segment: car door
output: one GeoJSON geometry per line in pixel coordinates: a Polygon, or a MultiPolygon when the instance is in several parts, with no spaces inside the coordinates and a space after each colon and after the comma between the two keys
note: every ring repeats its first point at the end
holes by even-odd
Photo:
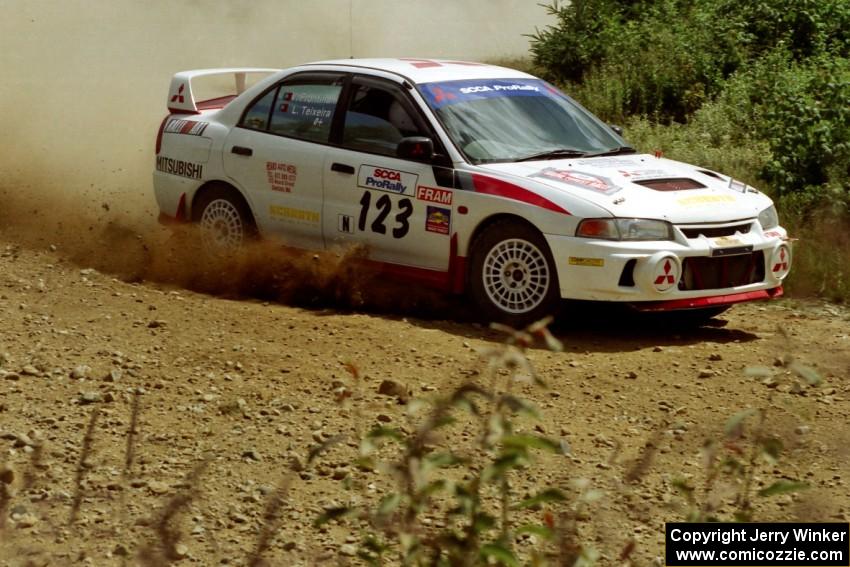
{"type": "Polygon", "coordinates": [[[259,228],[265,234],[277,236],[289,245],[320,250],[324,245],[322,230],[322,174],[335,110],[344,82],[344,74],[310,72],[289,77],[265,92],[248,105],[239,123],[229,134],[224,147],[224,166],[228,176],[249,196],[259,228]]]}
{"type": "Polygon", "coordinates": [[[323,223],[327,245],[355,242],[367,246],[370,259],[396,264],[442,271],[448,270],[452,229],[452,208],[453,190],[439,187],[435,181],[434,170],[428,158],[418,161],[396,157],[396,148],[402,138],[412,136],[427,136],[434,139],[432,132],[403,87],[389,80],[357,75],[353,77],[346,100],[340,103],[346,107],[338,139],[325,155],[323,223]]]}

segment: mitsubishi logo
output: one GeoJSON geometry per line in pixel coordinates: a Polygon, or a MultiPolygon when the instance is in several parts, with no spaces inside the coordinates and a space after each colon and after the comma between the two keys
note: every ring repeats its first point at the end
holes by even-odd
{"type": "Polygon", "coordinates": [[[674,276],[670,273],[672,268],[671,263],[669,259],[666,259],[664,266],[664,274],[658,275],[655,280],[654,285],[658,286],[666,283],[671,285],[675,283],[674,276]]]}
{"type": "Polygon", "coordinates": [[[779,249],[779,262],[775,264],[772,270],[775,273],[788,270],[788,264],[786,256],[786,249],[784,246],[779,249]]]}
{"type": "Polygon", "coordinates": [[[174,94],[171,98],[171,103],[175,102],[184,103],[184,95],[182,94],[184,90],[185,86],[185,84],[181,84],[176,94],[174,94]]]}

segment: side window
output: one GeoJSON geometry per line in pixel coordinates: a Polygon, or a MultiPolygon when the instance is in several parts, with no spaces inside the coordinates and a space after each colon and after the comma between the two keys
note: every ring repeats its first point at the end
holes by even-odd
{"type": "Polygon", "coordinates": [[[270,111],[278,89],[274,88],[258,100],[254,102],[245,113],[240,124],[240,126],[250,129],[261,130],[266,130],[268,126],[270,111]]]}
{"type": "Polygon", "coordinates": [[[295,84],[283,84],[279,88],[272,113],[269,129],[271,133],[322,143],[328,143],[334,110],[342,88],[337,79],[329,79],[325,81],[313,81],[295,84]]]}
{"type": "Polygon", "coordinates": [[[400,96],[388,89],[366,85],[355,85],[350,100],[345,119],[342,144],[349,149],[394,156],[399,142],[403,137],[422,135],[421,131],[403,103],[400,96]]]}

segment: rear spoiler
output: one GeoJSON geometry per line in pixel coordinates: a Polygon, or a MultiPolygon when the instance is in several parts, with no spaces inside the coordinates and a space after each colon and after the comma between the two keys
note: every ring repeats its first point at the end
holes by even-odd
{"type": "Polygon", "coordinates": [[[172,77],[167,101],[167,106],[170,112],[181,114],[199,114],[199,104],[195,98],[192,87],[192,82],[195,78],[219,75],[233,74],[235,82],[235,94],[231,97],[222,97],[221,100],[230,99],[244,91],[246,87],[246,74],[269,74],[279,71],[279,69],[259,68],[219,68],[217,69],[204,69],[178,72],[172,77]]]}

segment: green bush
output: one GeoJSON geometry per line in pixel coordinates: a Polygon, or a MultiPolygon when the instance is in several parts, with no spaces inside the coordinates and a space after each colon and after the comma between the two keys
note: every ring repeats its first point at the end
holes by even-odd
{"type": "MultiPolygon", "coordinates": [[[[547,78],[561,83],[566,91],[604,120],[625,125],[627,138],[643,151],[662,150],[669,157],[703,165],[727,173],[775,196],[787,225],[814,238],[805,248],[829,250],[830,235],[811,224],[816,221],[827,227],[846,226],[850,207],[850,3],[845,0],[701,0],[575,0],[569,4],[554,3],[549,8],[557,23],[532,35],[532,56],[547,78]]],[[[833,297],[850,297],[842,270],[821,270],[822,263],[802,261],[793,288],[819,291],[833,297]]],[[[840,266],[848,256],[847,250],[832,250],[830,265],[840,266]]]]}

